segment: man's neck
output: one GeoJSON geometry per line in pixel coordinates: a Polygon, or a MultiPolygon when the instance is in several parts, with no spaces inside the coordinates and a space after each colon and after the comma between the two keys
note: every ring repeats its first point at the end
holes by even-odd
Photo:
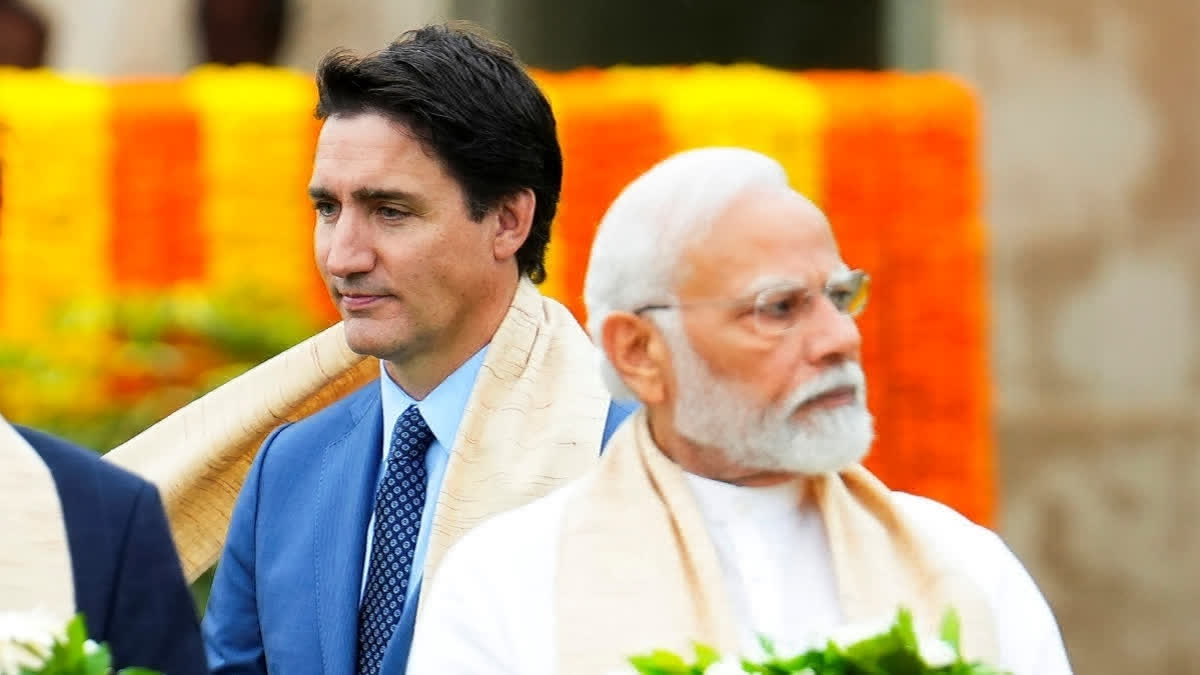
{"type": "Polygon", "coordinates": [[[417,402],[422,400],[483,347],[490,343],[512,304],[519,285],[519,278],[507,284],[499,284],[489,301],[478,304],[470,321],[465,322],[451,337],[440,342],[424,353],[407,358],[385,361],[385,369],[392,381],[417,402]]]}

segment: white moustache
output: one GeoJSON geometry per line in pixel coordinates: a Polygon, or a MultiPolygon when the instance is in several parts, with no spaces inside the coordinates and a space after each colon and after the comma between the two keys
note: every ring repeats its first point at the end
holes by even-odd
{"type": "Polygon", "coordinates": [[[789,395],[785,410],[794,411],[821,397],[842,389],[852,388],[855,393],[855,405],[865,405],[865,375],[859,362],[845,361],[826,370],[816,377],[804,383],[789,395]]]}

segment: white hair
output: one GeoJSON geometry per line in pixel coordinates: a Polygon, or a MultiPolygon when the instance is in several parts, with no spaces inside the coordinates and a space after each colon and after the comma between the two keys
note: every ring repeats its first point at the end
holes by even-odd
{"type": "Polygon", "coordinates": [[[684,151],[665,159],[629,184],[619,195],[601,220],[592,247],[584,289],[589,332],[597,345],[602,373],[615,399],[631,401],[635,398],[607,359],[601,345],[603,324],[613,312],[632,311],[647,305],[672,303],[680,275],[682,256],[692,241],[705,235],[736,198],[753,189],[788,188],[786,172],[778,162],[762,154],[741,148],[712,147],[684,151]]]}

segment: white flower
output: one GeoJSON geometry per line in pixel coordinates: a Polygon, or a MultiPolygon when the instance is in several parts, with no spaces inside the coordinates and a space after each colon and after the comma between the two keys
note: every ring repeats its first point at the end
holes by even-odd
{"type": "Polygon", "coordinates": [[[957,655],[952,647],[941,639],[922,635],[918,635],[918,650],[921,657],[927,666],[936,668],[951,665],[957,660],[957,655]]]}
{"type": "Polygon", "coordinates": [[[41,665],[38,660],[20,645],[27,645],[47,652],[56,639],[63,639],[62,626],[47,612],[39,610],[28,612],[0,612],[0,675],[14,675],[20,671],[21,667],[34,667],[41,665]]]}

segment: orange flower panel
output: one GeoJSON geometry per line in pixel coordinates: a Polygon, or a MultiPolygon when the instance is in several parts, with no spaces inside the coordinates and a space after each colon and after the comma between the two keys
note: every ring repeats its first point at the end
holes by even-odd
{"type": "Polygon", "coordinates": [[[551,272],[560,280],[564,303],[580,321],[586,321],[583,300],[583,288],[591,247],[597,227],[611,203],[625,186],[672,151],[657,106],[637,102],[615,103],[580,90],[578,98],[565,99],[558,118],[559,135],[564,157],[563,187],[559,213],[552,235],[561,254],[557,259],[559,267],[551,272]]]}
{"type": "Polygon", "coordinates": [[[113,278],[119,289],[134,287],[165,287],[177,282],[200,280],[204,274],[206,243],[201,225],[199,209],[202,187],[199,171],[199,131],[196,115],[188,103],[181,79],[114,82],[111,126],[113,153],[111,170],[112,210],[111,254],[113,278]]]}

